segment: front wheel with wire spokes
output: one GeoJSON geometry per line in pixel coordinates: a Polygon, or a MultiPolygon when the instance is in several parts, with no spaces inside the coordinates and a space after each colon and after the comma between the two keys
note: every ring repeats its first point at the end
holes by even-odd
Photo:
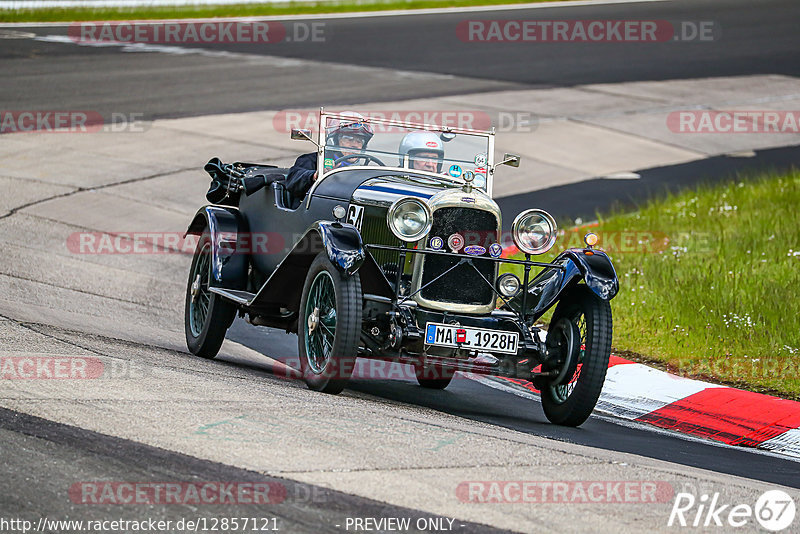
{"type": "Polygon", "coordinates": [[[309,388],[321,392],[336,394],[343,390],[353,371],[359,345],[362,317],[362,298],[359,272],[345,277],[332,265],[325,252],[321,252],[314,260],[307,274],[302,294],[298,328],[300,363],[304,378],[309,388]]]}
{"type": "Polygon", "coordinates": [[[569,290],[562,298],[553,315],[547,341],[548,346],[573,346],[574,358],[565,358],[566,372],[544,386],[541,393],[542,404],[546,417],[553,423],[568,426],[579,426],[590,416],[598,400],[605,378],[610,356],[612,337],[612,316],[609,302],[601,299],[585,285],[578,285],[569,290]],[[572,332],[578,335],[579,339],[572,339],[572,332]],[[574,328],[564,327],[570,323],[574,328]]]}

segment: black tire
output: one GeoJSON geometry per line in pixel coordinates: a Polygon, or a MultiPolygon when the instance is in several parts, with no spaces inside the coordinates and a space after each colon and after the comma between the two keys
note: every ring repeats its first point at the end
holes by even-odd
{"type": "Polygon", "coordinates": [[[199,240],[194,255],[189,273],[185,301],[185,314],[184,321],[187,346],[192,354],[206,358],[214,358],[218,353],[228,328],[234,319],[236,310],[233,304],[225,301],[220,296],[209,291],[209,286],[211,279],[211,240],[208,234],[204,233],[199,240]],[[193,299],[193,287],[197,282],[196,293],[193,299]]]}
{"type": "Polygon", "coordinates": [[[440,364],[427,364],[427,365],[415,367],[415,372],[418,383],[421,387],[430,389],[443,390],[449,385],[454,375],[455,371],[440,364]]]}
{"type": "Polygon", "coordinates": [[[359,272],[346,278],[332,265],[325,252],[320,252],[313,261],[305,279],[299,312],[298,331],[298,345],[301,369],[307,386],[313,390],[337,395],[344,389],[353,371],[359,346],[362,318],[362,295],[359,272]]]}
{"type": "Polygon", "coordinates": [[[576,427],[585,422],[592,412],[600,395],[606,374],[611,350],[613,325],[610,303],[599,298],[586,285],[578,285],[569,290],[562,298],[553,315],[551,325],[555,325],[561,318],[566,318],[576,325],[580,333],[579,368],[570,371],[560,384],[548,383],[543,387],[541,396],[544,412],[549,421],[556,424],[576,427]]]}

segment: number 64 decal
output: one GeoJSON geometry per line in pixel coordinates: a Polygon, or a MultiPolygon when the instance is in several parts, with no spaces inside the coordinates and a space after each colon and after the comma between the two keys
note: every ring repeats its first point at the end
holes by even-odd
{"type": "Polygon", "coordinates": [[[353,204],[351,203],[348,210],[347,218],[347,222],[355,226],[360,232],[362,223],[364,207],[359,205],[353,204]]]}

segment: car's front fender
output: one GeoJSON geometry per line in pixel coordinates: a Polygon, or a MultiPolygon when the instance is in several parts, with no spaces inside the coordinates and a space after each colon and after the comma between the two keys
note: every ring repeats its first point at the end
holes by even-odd
{"type": "Polygon", "coordinates": [[[247,284],[247,255],[237,250],[239,235],[246,231],[246,224],[237,208],[208,205],[198,210],[184,236],[208,234],[211,241],[211,250],[212,282],[215,286],[230,289],[245,289],[247,284]]]}
{"type": "Polygon", "coordinates": [[[619,287],[617,275],[609,257],[605,252],[598,250],[592,250],[577,248],[572,248],[560,254],[556,261],[560,258],[565,257],[572,261],[578,269],[586,284],[597,296],[604,300],[610,300],[617,294],[619,287]]]}
{"type": "Polygon", "coordinates": [[[366,259],[365,249],[359,231],[353,225],[327,221],[317,221],[309,231],[317,231],[321,237],[322,243],[330,261],[339,271],[348,276],[357,272],[366,259]]]}
{"type": "MultiPolygon", "coordinates": [[[[582,279],[593,292],[604,300],[610,300],[618,293],[618,280],[613,266],[609,257],[603,251],[582,249],[569,249],[560,254],[552,263],[563,265],[563,269],[549,267],[540,272],[528,285],[526,303],[526,315],[531,316],[535,319],[542,315],[556,302],[567,287],[576,284],[582,279]]],[[[509,302],[510,307],[519,310],[521,303],[521,296],[517,296],[509,302]]]]}
{"type": "MultiPolygon", "coordinates": [[[[337,222],[319,221],[309,227],[300,239],[263,284],[252,303],[255,308],[263,303],[280,303],[293,310],[298,310],[305,277],[309,268],[317,254],[324,251],[330,261],[343,276],[352,276],[361,268],[367,257],[359,232],[354,226],[337,222]]],[[[368,264],[374,266],[374,261],[368,264]]]]}

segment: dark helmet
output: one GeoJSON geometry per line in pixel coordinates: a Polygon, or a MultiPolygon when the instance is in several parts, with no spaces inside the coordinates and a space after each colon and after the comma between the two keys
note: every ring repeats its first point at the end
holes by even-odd
{"type": "Polygon", "coordinates": [[[357,112],[349,111],[345,111],[339,114],[342,118],[337,118],[331,119],[326,127],[326,138],[335,145],[339,146],[339,139],[341,135],[350,135],[363,139],[362,149],[366,147],[374,134],[372,127],[368,124],[363,116],[357,112]],[[352,116],[352,120],[348,119],[352,116]]]}

